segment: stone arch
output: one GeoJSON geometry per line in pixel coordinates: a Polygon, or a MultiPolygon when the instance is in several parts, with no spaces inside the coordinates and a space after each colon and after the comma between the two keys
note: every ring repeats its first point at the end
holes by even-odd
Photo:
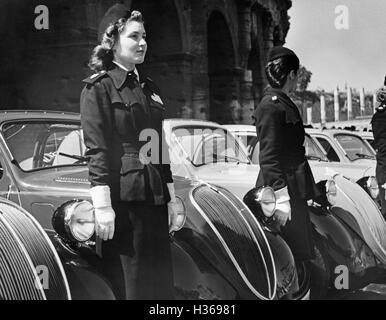
{"type": "Polygon", "coordinates": [[[209,116],[211,120],[221,123],[233,123],[231,111],[232,100],[237,96],[237,84],[235,72],[236,59],[235,55],[235,51],[229,27],[223,14],[218,11],[213,11],[210,15],[207,24],[207,37],[208,59],[209,93],[209,116]]]}
{"type": "Polygon", "coordinates": [[[254,102],[255,100],[255,107],[259,102],[262,96],[264,87],[267,84],[264,69],[266,58],[266,52],[269,48],[271,39],[270,35],[269,24],[271,20],[271,14],[267,9],[256,2],[251,9],[251,19],[252,23],[251,32],[251,49],[248,62],[248,69],[252,70],[253,92],[254,102]]]}

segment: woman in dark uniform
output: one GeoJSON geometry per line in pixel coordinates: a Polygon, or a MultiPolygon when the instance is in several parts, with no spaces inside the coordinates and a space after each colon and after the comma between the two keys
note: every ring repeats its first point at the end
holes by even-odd
{"type": "MultiPolygon", "coordinates": [[[[144,61],[147,48],[144,24],[141,13],[137,11],[129,12],[122,4],[117,4],[107,12],[102,22],[107,25],[100,44],[94,49],[89,65],[96,73],[83,81],[87,84],[81,94],[80,106],[81,110],[81,121],[87,150],[91,196],[95,210],[96,234],[102,241],[101,251],[104,271],[111,283],[118,299],[173,299],[173,279],[169,238],[169,232],[174,230],[177,216],[175,195],[170,165],[155,161],[148,163],[149,155],[142,152],[144,144],[148,141],[140,141],[140,133],[144,130],[154,130],[161,138],[163,114],[165,109],[157,86],[148,78],[140,77],[135,67],[144,61]]],[[[160,139],[163,143],[151,145],[151,159],[160,159],[168,151],[164,144],[165,140],[160,139]]]]}
{"type": "Polygon", "coordinates": [[[376,169],[376,177],[378,182],[379,188],[379,196],[381,203],[382,214],[386,220],[386,202],[385,195],[386,173],[386,78],[385,76],[384,85],[382,88],[378,89],[376,94],[379,105],[377,106],[375,114],[373,116],[371,121],[374,139],[373,145],[376,150],[376,158],[377,162],[376,169]]]}
{"type": "Polygon", "coordinates": [[[260,143],[260,151],[259,156],[260,172],[256,183],[256,187],[269,186],[274,189],[276,197],[276,209],[273,217],[280,226],[284,237],[293,252],[296,261],[310,261],[314,256],[314,244],[310,219],[307,208],[307,200],[317,196],[317,191],[312,173],[305,156],[304,140],[305,134],[302,119],[297,107],[287,95],[296,88],[299,65],[299,60],[294,52],[284,47],[275,47],[270,50],[267,64],[265,70],[270,87],[267,88],[261,102],[257,107],[253,115],[255,119],[257,136],[260,143]]]}

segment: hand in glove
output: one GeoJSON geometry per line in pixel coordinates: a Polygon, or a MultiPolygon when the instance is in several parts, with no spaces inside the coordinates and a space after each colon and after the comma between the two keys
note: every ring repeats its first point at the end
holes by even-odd
{"type": "Polygon", "coordinates": [[[276,202],[276,207],[274,215],[274,219],[282,226],[286,226],[285,225],[289,219],[290,222],[291,218],[291,213],[290,198],[288,193],[288,189],[289,188],[285,187],[281,189],[276,191],[275,190],[276,202]]]}
{"type": "Polygon", "coordinates": [[[169,233],[171,233],[178,230],[178,219],[177,202],[175,194],[174,184],[172,183],[167,183],[167,185],[171,199],[168,203],[168,215],[169,233]]]}
{"type": "Polygon", "coordinates": [[[96,186],[91,188],[90,192],[94,208],[95,220],[95,225],[96,235],[100,238],[106,241],[112,239],[114,235],[115,227],[115,213],[111,205],[110,192],[110,188],[106,185],[101,186],[96,186]]]}

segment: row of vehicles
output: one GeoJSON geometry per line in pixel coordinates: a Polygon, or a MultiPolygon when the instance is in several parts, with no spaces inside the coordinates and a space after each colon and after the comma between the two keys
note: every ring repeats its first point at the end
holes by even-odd
{"type": "MultiPolygon", "coordinates": [[[[352,151],[355,145],[347,142],[351,153],[359,153],[360,162],[344,169],[330,161],[321,143],[307,134],[306,147],[314,175],[323,196],[308,203],[316,243],[316,256],[311,265],[299,264],[295,260],[290,249],[272,218],[275,208],[274,192],[271,188],[253,189],[259,170],[257,148],[254,142],[253,126],[225,127],[212,122],[181,119],[166,119],[164,123],[165,136],[169,145],[171,164],[180,210],[180,230],[170,236],[173,262],[175,299],[293,299],[324,298],[337,289],[334,285],[337,267],[345,267],[348,273],[348,290],[355,290],[384,278],[386,265],[386,225],[377,205],[376,183],[373,179],[374,169],[368,161],[372,161],[365,150],[352,151]],[[354,177],[350,172],[360,165],[362,171],[354,177]]],[[[94,218],[89,192],[88,172],[79,114],[55,112],[21,111],[5,111],[0,113],[0,210],[6,214],[0,217],[0,232],[3,225],[18,238],[19,251],[9,251],[8,257],[19,256],[29,261],[30,270],[47,265],[48,279],[58,285],[39,286],[41,299],[114,299],[114,295],[108,282],[103,275],[98,249],[100,245],[94,234],[94,218]],[[37,241],[33,252],[24,249],[34,243],[15,217],[26,214],[39,230],[42,246],[37,241]],[[46,256],[48,251],[51,263],[38,258],[46,256]]],[[[6,277],[0,270],[0,299],[26,299],[17,287],[18,283],[30,282],[31,278],[17,278],[11,273],[6,277]]]]}

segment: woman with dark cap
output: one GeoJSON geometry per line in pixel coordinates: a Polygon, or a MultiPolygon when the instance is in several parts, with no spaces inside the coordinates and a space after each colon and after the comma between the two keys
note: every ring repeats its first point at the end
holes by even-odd
{"type": "Polygon", "coordinates": [[[376,169],[376,177],[378,182],[379,188],[379,197],[381,204],[381,209],[383,217],[386,219],[386,200],[385,196],[386,180],[386,111],[386,76],[384,82],[384,86],[377,90],[376,94],[377,100],[379,104],[376,109],[376,111],[372,118],[371,123],[373,132],[374,140],[373,146],[376,150],[376,158],[377,162],[376,169]]]}
{"type": "Polygon", "coordinates": [[[316,197],[318,193],[311,170],[305,156],[305,150],[304,145],[305,133],[301,116],[297,107],[288,95],[297,87],[297,74],[299,67],[299,59],[293,51],[284,47],[273,47],[270,51],[265,71],[270,86],[266,90],[262,99],[254,113],[257,136],[260,143],[260,149],[259,158],[260,170],[255,187],[269,186],[274,189],[276,197],[276,209],[273,217],[280,226],[284,237],[291,249],[297,262],[309,262],[314,256],[314,242],[312,234],[312,228],[307,208],[307,200],[316,197]]]}
{"type": "MultiPolygon", "coordinates": [[[[148,78],[140,78],[135,66],[143,62],[147,49],[145,28],[141,13],[137,11],[129,12],[122,4],[117,4],[108,11],[101,23],[105,25],[101,43],[94,49],[89,65],[96,73],[83,81],[87,84],[82,92],[80,101],[81,119],[87,149],[91,198],[95,209],[96,235],[101,239],[101,250],[104,272],[111,283],[118,299],[173,299],[173,279],[169,235],[175,228],[177,222],[176,198],[169,164],[147,162],[149,154],[142,153],[145,142],[140,140],[140,135],[143,130],[153,129],[162,138],[162,122],[165,109],[157,86],[148,78]]],[[[164,155],[166,147],[162,144],[152,145],[151,153],[154,160],[154,154],[164,155]]]]}

